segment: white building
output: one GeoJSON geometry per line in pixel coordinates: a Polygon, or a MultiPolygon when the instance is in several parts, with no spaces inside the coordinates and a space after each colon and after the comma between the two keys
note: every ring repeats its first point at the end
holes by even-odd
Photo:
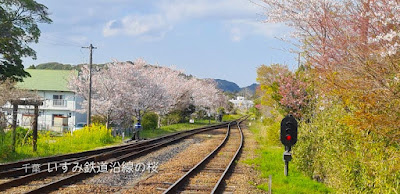
{"type": "Polygon", "coordinates": [[[248,109],[252,107],[253,107],[254,104],[253,101],[249,100],[245,100],[245,97],[239,96],[235,99],[228,100],[233,103],[235,108],[244,109],[248,109]]]}
{"type": "MultiPolygon", "coordinates": [[[[76,111],[81,109],[80,104],[83,100],[79,97],[67,87],[69,78],[73,73],[77,73],[76,71],[64,70],[45,70],[27,69],[26,71],[30,73],[31,77],[24,78],[24,81],[17,84],[18,88],[29,90],[36,93],[44,99],[43,106],[39,106],[38,126],[39,130],[50,130],[62,132],[68,130],[74,130],[77,123],[86,123],[86,114],[82,114],[76,111]]],[[[33,106],[18,106],[17,125],[25,127],[30,127],[33,121],[34,111],[33,106]]],[[[3,107],[3,111],[7,112],[9,123],[11,123],[12,117],[12,107],[9,103],[3,107]]]]}

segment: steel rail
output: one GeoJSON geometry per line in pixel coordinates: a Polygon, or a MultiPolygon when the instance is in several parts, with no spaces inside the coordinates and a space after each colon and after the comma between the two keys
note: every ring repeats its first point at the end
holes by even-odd
{"type": "Polygon", "coordinates": [[[243,132],[240,126],[241,122],[247,119],[246,117],[245,119],[238,122],[237,125],[240,132],[241,140],[240,139],[240,144],[234,156],[221,176],[211,192],[212,194],[217,193],[222,193],[223,186],[223,182],[226,178],[229,170],[231,170],[235,161],[236,161],[242,149],[244,140],[243,132]]]}
{"type": "Polygon", "coordinates": [[[28,173],[21,173],[21,171],[25,172],[27,170],[22,166],[25,164],[38,164],[45,165],[49,163],[55,163],[64,162],[64,160],[69,160],[72,158],[79,158],[91,156],[100,154],[104,153],[118,149],[129,148],[134,146],[145,145],[150,143],[159,141],[173,137],[180,134],[188,133],[199,130],[218,127],[222,127],[228,124],[225,122],[221,124],[203,127],[185,131],[183,131],[167,135],[157,138],[133,143],[105,148],[94,150],[62,155],[32,159],[15,162],[3,164],[0,164],[0,178],[20,176],[31,172],[31,168],[28,168],[28,173]],[[15,171],[19,171],[18,172],[14,174],[15,171]]]}
{"type": "MultiPolygon", "coordinates": [[[[209,161],[213,159],[213,157],[217,155],[218,153],[226,143],[230,135],[230,129],[231,125],[228,125],[228,129],[225,137],[224,140],[220,143],[218,147],[216,148],[209,154],[205,157],[203,159],[187,172],[179,179],[166,190],[162,194],[167,194],[178,193],[180,188],[184,187],[184,184],[194,175],[201,171],[201,167],[202,169],[209,161]]],[[[217,183],[217,184],[221,184],[222,181],[225,177],[226,172],[228,172],[233,162],[236,158],[242,147],[243,139],[243,135],[241,130],[239,127],[239,130],[241,134],[241,143],[230,163],[225,170],[222,176],[217,183]]],[[[237,123],[236,121],[235,124],[239,123],[248,118],[246,117],[245,116],[244,120],[242,116],[237,123]]],[[[214,190],[215,188],[219,189],[216,184],[216,186],[212,189],[214,190]]]]}
{"type": "MultiPolygon", "coordinates": [[[[140,144],[131,145],[130,148],[122,148],[104,153],[99,154],[91,156],[81,158],[78,160],[71,162],[66,165],[69,170],[75,163],[83,163],[92,161],[97,162],[107,160],[116,156],[119,155],[128,153],[138,149],[148,150],[148,148],[160,147],[161,146],[176,140],[176,137],[182,136],[183,137],[178,139],[180,139],[199,133],[215,129],[224,127],[230,123],[226,122],[221,124],[194,129],[180,132],[143,142],[141,147],[131,147],[136,146],[140,144]]],[[[12,187],[18,186],[28,182],[42,178],[48,176],[53,176],[62,172],[62,169],[53,167],[51,168],[52,172],[48,172],[48,170],[43,170],[38,173],[30,174],[8,181],[0,184],[0,191],[8,189],[12,187]]]]}
{"type": "MultiPolygon", "coordinates": [[[[137,157],[145,154],[155,150],[163,146],[165,146],[176,142],[180,140],[199,133],[211,130],[217,128],[213,128],[211,129],[205,129],[197,131],[193,131],[193,133],[185,134],[181,136],[176,136],[169,140],[162,143],[156,144],[158,145],[153,145],[145,149],[131,153],[123,155],[119,157],[111,159],[112,160],[107,161],[107,165],[116,162],[122,162],[127,161],[135,157],[137,157]]],[[[76,182],[84,179],[88,177],[93,175],[94,173],[77,172],[75,174],[50,183],[36,189],[32,190],[26,193],[47,193],[57,189],[62,186],[76,182]]],[[[229,128],[231,123],[236,123],[236,121],[231,121],[233,122],[227,123],[229,128]]],[[[221,128],[223,127],[218,127],[221,128]]]]}
{"type": "Polygon", "coordinates": [[[183,187],[187,180],[189,180],[189,178],[196,174],[219,152],[226,143],[230,135],[231,122],[228,126],[228,129],[226,133],[225,137],[221,143],[211,152],[198,163],[187,172],[173,184],[166,190],[162,193],[167,194],[176,193],[180,190],[179,189],[183,187]]]}

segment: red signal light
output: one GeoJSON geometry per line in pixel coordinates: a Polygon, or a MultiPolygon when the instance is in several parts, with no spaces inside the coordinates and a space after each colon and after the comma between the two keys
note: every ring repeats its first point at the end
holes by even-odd
{"type": "Polygon", "coordinates": [[[290,141],[292,139],[291,135],[287,135],[286,138],[286,140],[290,141]]]}

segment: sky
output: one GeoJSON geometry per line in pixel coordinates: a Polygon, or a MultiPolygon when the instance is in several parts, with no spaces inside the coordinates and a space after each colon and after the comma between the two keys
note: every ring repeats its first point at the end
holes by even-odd
{"type": "Polygon", "coordinates": [[[214,78],[232,81],[243,87],[256,82],[256,70],[259,65],[266,64],[279,63],[288,65],[291,69],[296,66],[296,55],[290,52],[294,47],[286,41],[281,40],[290,36],[290,29],[283,24],[276,24],[266,23],[263,8],[248,0],[83,0],[56,0],[36,0],[48,7],[53,24],[39,24],[42,33],[38,44],[30,45],[37,53],[37,59],[24,58],[24,63],[26,67],[48,62],[58,62],[66,64],[80,64],[89,62],[89,50],[81,47],[92,45],[98,48],[93,51],[93,63],[105,63],[113,60],[122,61],[133,61],[141,57],[149,63],[168,67],[172,66],[200,78],[214,78]]]}

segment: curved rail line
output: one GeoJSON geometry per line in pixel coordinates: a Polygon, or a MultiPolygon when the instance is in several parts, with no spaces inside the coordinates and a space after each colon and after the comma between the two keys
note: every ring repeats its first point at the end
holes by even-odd
{"type": "MultiPolygon", "coordinates": [[[[59,168],[51,168],[52,172],[47,170],[43,170],[38,173],[28,174],[25,172],[25,168],[21,168],[22,164],[33,163],[38,163],[42,165],[58,162],[67,162],[69,171],[73,165],[77,162],[81,164],[92,161],[96,162],[103,161],[109,164],[116,162],[123,162],[138,157],[162,147],[168,145],[195,134],[211,130],[225,127],[236,121],[231,122],[225,122],[221,124],[199,128],[191,130],[179,132],[154,139],[134,143],[130,143],[126,145],[118,146],[96,150],[50,157],[28,160],[0,165],[0,169],[3,169],[3,171],[0,170],[0,177],[19,177],[12,180],[0,184],[0,191],[2,191],[21,185],[25,184],[31,181],[54,175],[61,174],[62,170],[59,168]]],[[[72,175],[50,183],[27,193],[40,193],[49,192],[63,186],[87,178],[95,173],[91,173],[77,172],[72,175]]]]}
{"type": "MultiPolygon", "coordinates": [[[[215,149],[202,160],[192,168],[184,175],[168,188],[168,189],[164,191],[164,194],[168,194],[181,192],[181,191],[185,190],[185,186],[189,181],[189,179],[193,177],[204,169],[207,163],[209,163],[215,156],[219,154],[221,149],[225,146],[229,138],[231,129],[231,125],[230,123],[224,139],[219,146],[215,149]]],[[[240,135],[240,144],[237,149],[234,155],[216,183],[215,184],[210,193],[215,193],[220,192],[223,188],[223,183],[229,171],[232,167],[235,161],[239,155],[243,146],[244,137],[242,131],[240,127],[240,123],[248,118],[247,117],[234,124],[237,124],[240,135]]]]}
{"type": "Polygon", "coordinates": [[[240,126],[241,122],[245,120],[245,119],[243,120],[238,122],[237,125],[240,132],[240,134],[241,138],[239,147],[235,153],[234,157],[231,160],[227,167],[223,173],[220,177],[217,183],[211,192],[212,193],[221,192],[223,188],[223,181],[227,178],[228,170],[229,172],[232,168],[234,163],[237,159],[243,147],[244,138],[243,133],[240,126]]]}

